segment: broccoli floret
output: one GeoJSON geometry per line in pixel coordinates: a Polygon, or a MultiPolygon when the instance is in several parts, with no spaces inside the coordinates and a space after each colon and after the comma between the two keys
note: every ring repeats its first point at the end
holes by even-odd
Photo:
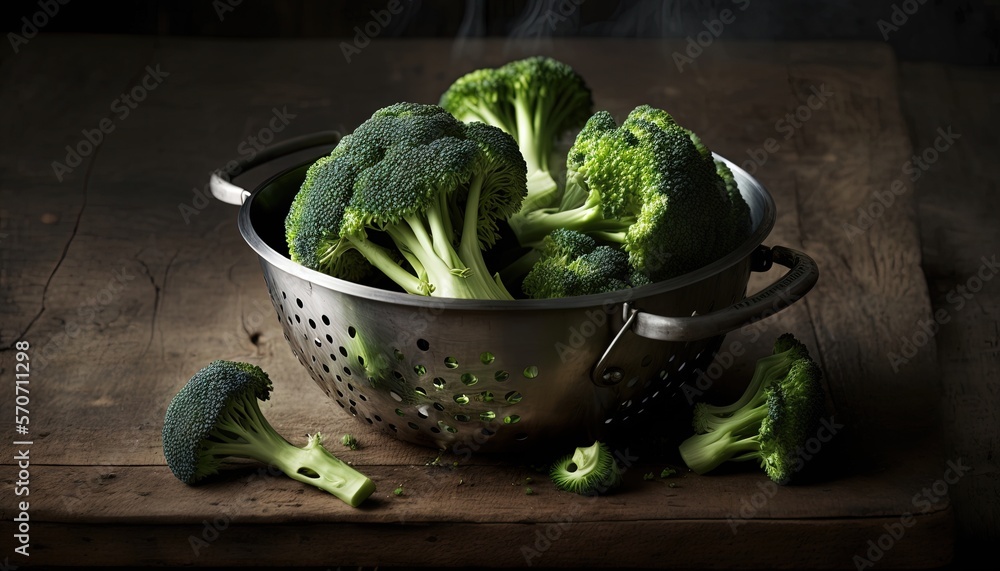
{"type": "MultiPolygon", "coordinates": [[[[679,445],[679,451],[687,466],[699,474],[707,473],[727,461],[758,461],[768,476],[778,484],[788,484],[802,467],[801,453],[808,440],[816,435],[825,406],[825,396],[821,381],[821,370],[808,356],[801,356],[785,368],[785,373],[764,378],[755,389],[748,388],[742,400],[744,405],[731,412],[720,414],[703,411],[703,417],[700,421],[705,432],[690,437],[679,445]]],[[[783,352],[769,358],[785,359],[787,355],[783,352]]]]}
{"type": "Polygon", "coordinates": [[[730,193],[711,155],[690,131],[680,126],[664,111],[640,105],[618,127],[607,112],[597,112],[582,129],[568,155],[566,189],[559,207],[518,214],[510,218],[510,225],[522,245],[535,247],[552,229],[563,228],[583,232],[604,240],[619,244],[628,252],[631,266],[652,281],[668,279],[707,264],[733,250],[749,233],[749,210],[731,204],[736,199],[746,206],[737,189],[730,193]]]}
{"type": "Polygon", "coordinates": [[[792,365],[800,359],[809,359],[808,349],[790,333],[784,333],[775,342],[772,354],[757,361],[754,372],[746,389],[738,400],[728,405],[719,406],[701,402],[697,403],[694,408],[692,425],[696,433],[705,433],[708,429],[708,423],[715,418],[728,416],[745,407],[768,386],[786,377],[792,365]]]}
{"type": "Polygon", "coordinates": [[[575,449],[574,453],[558,460],[552,467],[550,471],[550,477],[557,487],[562,490],[583,495],[591,495],[602,494],[612,490],[620,485],[622,480],[621,472],[611,451],[605,443],[596,440],[593,445],[586,447],[579,447],[575,449]]]}
{"type": "Polygon", "coordinates": [[[513,299],[509,292],[487,268],[482,252],[498,240],[497,222],[518,211],[526,190],[526,167],[514,140],[500,129],[479,123],[463,124],[440,107],[401,102],[378,111],[341,142],[331,155],[314,163],[286,218],[286,235],[292,260],[343,279],[352,279],[372,265],[409,293],[442,297],[482,299],[513,299]]]}
{"type": "Polygon", "coordinates": [[[605,245],[598,246],[592,237],[575,231],[558,229],[545,238],[540,246],[541,256],[524,279],[522,289],[527,296],[537,299],[554,298],[604,293],[628,288],[633,274],[629,265],[628,255],[620,249],[605,245]]]}
{"type": "Polygon", "coordinates": [[[227,457],[251,458],[277,467],[289,477],[329,492],[352,506],[357,506],[375,491],[375,483],[328,452],[322,445],[322,437],[318,433],[309,437],[308,444],[302,448],[294,446],[277,433],[264,417],[256,401],[269,399],[272,383],[266,373],[257,366],[245,363],[217,360],[197,372],[171,401],[166,412],[162,435],[164,454],[168,465],[176,477],[187,484],[193,484],[216,472],[227,457]]]}
{"type": "Polygon", "coordinates": [[[582,126],[592,112],[593,103],[590,90],[582,78],[568,65],[548,57],[536,56],[510,62],[498,68],[476,70],[457,79],[441,97],[440,105],[463,121],[480,121],[499,128],[514,137],[527,164],[528,180],[528,194],[522,206],[522,213],[551,205],[559,200],[559,190],[552,176],[549,163],[555,143],[563,133],[582,126]]]}

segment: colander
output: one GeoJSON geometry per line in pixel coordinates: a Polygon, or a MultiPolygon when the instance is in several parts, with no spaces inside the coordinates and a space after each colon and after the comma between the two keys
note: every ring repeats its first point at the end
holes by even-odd
{"type": "Polygon", "coordinates": [[[335,145],[336,134],[319,133],[277,145],[241,165],[241,172],[280,157],[293,161],[249,191],[230,183],[226,172],[212,175],[212,193],[222,201],[242,205],[237,222],[242,236],[259,257],[269,294],[291,350],[325,394],[359,422],[408,442],[459,452],[496,452],[565,440],[583,443],[645,411],[709,363],[727,332],[780,310],[802,297],[816,282],[819,271],[811,258],[790,248],[760,246],[776,220],[774,202],[764,187],[738,166],[720,156],[732,170],[752,213],[752,234],[738,249],[709,265],[670,280],[608,294],[546,300],[487,301],[432,298],[385,290],[337,279],[290,261],[284,237],[284,219],[309,165],[335,145]],[[751,297],[744,297],[750,272],[767,270],[773,262],[791,269],[779,280],[751,297]]]}

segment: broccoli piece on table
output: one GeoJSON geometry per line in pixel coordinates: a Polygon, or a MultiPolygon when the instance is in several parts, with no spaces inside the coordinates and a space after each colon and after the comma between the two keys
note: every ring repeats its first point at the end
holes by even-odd
{"type": "Polygon", "coordinates": [[[737,403],[727,407],[703,407],[696,425],[703,432],[690,437],[680,444],[679,451],[687,466],[699,474],[707,473],[727,461],[757,461],[772,480],[779,484],[787,484],[802,467],[801,453],[808,440],[816,435],[825,409],[825,395],[818,366],[806,355],[804,348],[790,336],[784,336],[775,344],[778,353],[762,360],[771,364],[758,365],[758,371],[764,370],[750,385],[737,403]],[[797,358],[789,362],[790,355],[797,358]]]}
{"type": "Polygon", "coordinates": [[[622,480],[622,475],[612,452],[606,444],[596,440],[593,445],[586,447],[577,447],[573,453],[562,458],[553,465],[550,471],[550,477],[557,487],[562,490],[583,495],[593,495],[606,493],[619,486],[622,480]]]}
{"type": "Polygon", "coordinates": [[[275,466],[288,476],[326,491],[355,507],[375,492],[375,483],[332,455],[321,445],[321,434],[310,435],[307,446],[301,448],[294,446],[277,433],[262,414],[257,401],[269,399],[272,383],[266,373],[257,366],[245,363],[217,360],[197,372],[174,397],[167,408],[162,435],[164,454],[168,465],[176,477],[187,484],[193,484],[217,472],[227,457],[250,458],[275,466]]]}

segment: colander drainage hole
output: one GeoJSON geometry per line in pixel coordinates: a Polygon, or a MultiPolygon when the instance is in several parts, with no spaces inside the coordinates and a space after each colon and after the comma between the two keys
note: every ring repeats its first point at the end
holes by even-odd
{"type": "Polygon", "coordinates": [[[352,384],[348,383],[347,386],[348,390],[352,392],[356,391],[352,384]]]}
{"type": "Polygon", "coordinates": [[[452,369],[456,369],[459,365],[457,359],[449,356],[444,359],[444,363],[447,368],[452,369]]]}
{"type": "Polygon", "coordinates": [[[438,421],[438,425],[441,429],[446,431],[450,433],[457,433],[458,431],[457,429],[447,424],[442,421],[438,421]]]}
{"type": "Polygon", "coordinates": [[[331,335],[330,334],[326,334],[325,337],[328,343],[333,344],[333,339],[331,335]]]}
{"type": "Polygon", "coordinates": [[[370,424],[374,424],[374,423],[371,418],[365,417],[364,417],[366,421],[370,424]]]}
{"type": "Polygon", "coordinates": [[[471,386],[478,383],[478,378],[474,374],[470,373],[464,373],[461,377],[461,382],[467,386],[471,386]]]}
{"type": "Polygon", "coordinates": [[[427,340],[423,339],[418,339],[416,344],[417,344],[418,349],[422,351],[428,351],[429,349],[429,343],[427,340]]]}
{"type": "Polygon", "coordinates": [[[319,338],[315,338],[314,341],[315,344],[317,348],[318,348],[322,347],[322,343],[320,339],[319,338]]]}
{"type": "Polygon", "coordinates": [[[417,416],[422,419],[427,419],[428,417],[428,415],[422,410],[418,410],[417,412],[417,416]]]}
{"type": "Polygon", "coordinates": [[[419,428],[417,424],[413,422],[408,422],[407,424],[409,427],[410,428],[414,430],[419,430],[419,428]]]}
{"type": "Polygon", "coordinates": [[[638,376],[637,376],[630,378],[627,384],[627,388],[631,388],[635,386],[639,381],[640,380],[638,376]]]}
{"type": "Polygon", "coordinates": [[[341,401],[337,400],[338,401],[334,401],[342,408],[346,407],[345,406],[341,401]]]}
{"type": "Polygon", "coordinates": [[[394,391],[389,391],[389,395],[395,400],[398,402],[402,402],[402,398],[399,394],[394,391]]]}
{"type": "Polygon", "coordinates": [[[360,365],[360,366],[364,367],[365,366],[365,362],[363,356],[359,355],[358,356],[357,358],[360,365]]]}
{"type": "Polygon", "coordinates": [[[508,404],[517,404],[523,399],[522,394],[516,391],[511,391],[505,395],[505,399],[508,404]]]}
{"type": "Polygon", "coordinates": [[[304,305],[301,299],[300,298],[296,298],[296,304],[300,309],[304,307],[304,305]]]}
{"type": "Polygon", "coordinates": [[[494,401],[494,396],[492,392],[488,391],[484,391],[479,395],[478,400],[489,403],[494,401]]]}
{"type": "Polygon", "coordinates": [[[520,420],[520,416],[518,415],[508,415],[510,416],[506,416],[503,420],[505,424],[514,424],[519,422],[520,420]]]}
{"type": "Polygon", "coordinates": [[[366,401],[368,400],[366,396],[362,394],[358,393],[358,395],[361,401],[366,401]]]}
{"type": "Polygon", "coordinates": [[[348,399],[348,402],[353,406],[351,407],[357,406],[357,402],[352,399],[348,399]]]}
{"type": "Polygon", "coordinates": [[[287,299],[287,295],[285,291],[282,291],[281,294],[283,299],[287,299]]]}
{"type": "Polygon", "coordinates": [[[338,389],[336,389],[336,392],[339,397],[343,398],[344,396],[344,394],[338,389]]]}
{"type": "Polygon", "coordinates": [[[388,427],[394,432],[396,432],[398,430],[396,426],[393,424],[388,424],[388,427]]]}
{"type": "Polygon", "coordinates": [[[403,361],[405,358],[404,354],[398,348],[394,348],[393,350],[394,356],[395,357],[397,361],[403,361]]]}
{"type": "Polygon", "coordinates": [[[480,361],[485,365],[491,364],[495,360],[495,356],[491,353],[487,351],[480,354],[480,361]]]}
{"type": "Polygon", "coordinates": [[[495,435],[495,432],[485,428],[484,428],[480,431],[482,435],[487,436],[491,436],[495,435]]]}
{"type": "Polygon", "coordinates": [[[414,387],[414,392],[426,397],[427,393],[425,389],[421,387],[414,387]]]}
{"type": "Polygon", "coordinates": [[[539,372],[537,366],[532,365],[525,368],[523,372],[523,376],[529,379],[533,379],[537,377],[539,372]]]}
{"type": "Polygon", "coordinates": [[[297,314],[294,315],[296,323],[301,323],[301,317],[297,314]]]}
{"type": "Polygon", "coordinates": [[[402,410],[397,408],[395,411],[396,414],[401,417],[405,416],[405,414],[402,410]]]}
{"type": "Polygon", "coordinates": [[[348,329],[348,333],[351,338],[355,338],[357,334],[357,331],[354,326],[349,326],[348,329]]]}
{"type": "Polygon", "coordinates": [[[440,377],[435,377],[432,382],[435,388],[439,390],[443,390],[446,386],[446,383],[444,379],[440,377]]]}
{"type": "Polygon", "coordinates": [[[470,400],[468,396],[464,394],[459,394],[454,396],[454,400],[457,404],[462,405],[469,404],[470,400]]]}
{"type": "Polygon", "coordinates": [[[342,356],[347,357],[348,355],[347,349],[343,346],[340,346],[339,348],[339,352],[340,352],[342,356]]]}
{"type": "Polygon", "coordinates": [[[518,441],[523,441],[527,439],[528,435],[525,433],[519,433],[513,438],[518,441]]]}
{"type": "Polygon", "coordinates": [[[346,376],[351,376],[352,374],[351,370],[347,367],[344,367],[343,370],[346,376]]]}
{"type": "Polygon", "coordinates": [[[357,412],[354,406],[351,406],[349,409],[350,413],[354,416],[357,416],[357,412]]]}
{"type": "Polygon", "coordinates": [[[510,375],[507,371],[503,370],[499,370],[495,373],[494,377],[497,382],[504,382],[508,380],[510,375]]]}
{"type": "Polygon", "coordinates": [[[431,432],[436,434],[442,432],[436,427],[430,427],[430,429],[429,429],[431,432]]]}
{"type": "Polygon", "coordinates": [[[336,361],[337,359],[335,355],[336,354],[330,353],[329,356],[331,360],[332,361],[336,361]]]}
{"type": "Polygon", "coordinates": [[[323,362],[322,367],[325,373],[330,373],[330,369],[328,365],[324,363],[323,362]]]}
{"type": "Polygon", "coordinates": [[[646,355],[642,358],[641,363],[640,363],[642,367],[646,367],[650,365],[652,361],[652,357],[650,355],[646,355]]]}
{"type": "Polygon", "coordinates": [[[487,422],[491,421],[496,418],[496,414],[492,411],[487,411],[480,413],[480,420],[487,422]]]}
{"type": "Polygon", "coordinates": [[[323,325],[329,326],[330,324],[331,323],[329,318],[325,314],[321,316],[321,321],[325,324],[323,325]]]}
{"type": "Polygon", "coordinates": [[[426,374],[427,372],[426,367],[418,364],[413,367],[414,373],[418,376],[422,376],[426,374]]]}
{"type": "Polygon", "coordinates": [[[455,420],[459,421],[460,422],[467,422],[471,419],[468,415],[462,414],[456,414],[458,415],[454,415],[455,420]]]}
{"type": "Polygon", "coordinates": [[[381,417],[380,416],[376,414],[377,415],[373,415],[373,417],[376,421],[381,422],[383,421],[381,417]]]}
{"type": "Polygon", "coordinates": [[[434,403],[433,406],[436,410],[441,411],[445,411],[444,406],[439,403],[434,403]]]}
{"type": "Polygon", "coordinates": [[[308,323],[311,329],[316,329],[316,324],[314,320],[310,318],[309,320],[308,318],[308,323]]]}

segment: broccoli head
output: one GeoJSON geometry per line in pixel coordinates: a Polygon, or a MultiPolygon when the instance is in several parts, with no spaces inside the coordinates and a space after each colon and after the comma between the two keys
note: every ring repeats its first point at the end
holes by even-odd
{"type": "Polygon", "coordinates": [[[825,409],[825,394],[821,380],[821,371],[798,342],[788,334],[776,342],[776,354],[760,360],[754,378],[739,401],[728,407],[702,407],[696,410],[695,426],[698,433],[682,442],[679,447],[680,454],[689,468],[700,474],[707,473],[727,461],[757,461],[772,480],[779,484],[788,484],[802,467],[802,452],[808,440],[816,435],[825,409]]]}
{"type": "Polygon", "coordinates": [[[540,246],[541,257],[534,265],[525,278],[522,287],[526,295],[534,299],[553,298],[605,293],[632,287],[633,273],[629,265],[628,254],[616,247],[600,245],[591,237],[582,233],[558,228],[545,238],[540,246]]]}
{"type": "Polygon", "coordinates": [[[697,137],[679,125],[664,111],[640,105],[618,127],[608,112],[598,112],[588,120],[568,154],[566,188],[559,206],[515,215],[509,222],[522,246],[537,246],[544,236],[558,228],[570,229],[621,245],[628,253],[631,266],[653,281],[664,280],[701,267],[732,251],[749,233],[749,212],[730,175],[730,192],[711,155],[697,137]]]}
{"type": "Polygon", "coordinates": [[[568,65],[548,57],[536,56],[510,62],[498,68],[480,69],[469,73],[456,80],[441,97],[440,105],[462,121],[479,121],[499,128],[514,137],[526,162],[528,175],[528,194],[522,206],[524,212],[551,205],[558,200],[558,188],[552,176],[549,162],[555,144],[564,133],[582,126],[592,112],[591,91],[579,74],[568,65]]]}
{"type": "Polygon", "coordinates": [[[374,492],[375,486],[372,481],[328,452],[322,445],[322,437],[318,433],[309,437],[308,444],[302,448],[294,446],[277,433],[260,412],[258,401],[269,399],[272,383],[266,373],[257,366],[245,363],[217,360],[198,371],[174,397],[167,408],[162,435],[164,454],[168,465],[176,477],[184,483],[193,484],[216,473],[227,457],[250,458],[275,466],[288,476],[326,491],[355,507],[374,492]]]}
{"type": "Polygon", "coordinates": [[[380,110],[339,143],[331,154],[312,165],[286,219],[286,235],[292,260],[343,279],[353,279],[373,266],[409,293],[442,297],[482,299],[513,299],[487,268],[482,253],[498,238],[498,222],[517,212],[526,191],[526,167],[514,140],[500,129],[479,123],[463,124],[439,106],[401,103],[380,110]]]}

